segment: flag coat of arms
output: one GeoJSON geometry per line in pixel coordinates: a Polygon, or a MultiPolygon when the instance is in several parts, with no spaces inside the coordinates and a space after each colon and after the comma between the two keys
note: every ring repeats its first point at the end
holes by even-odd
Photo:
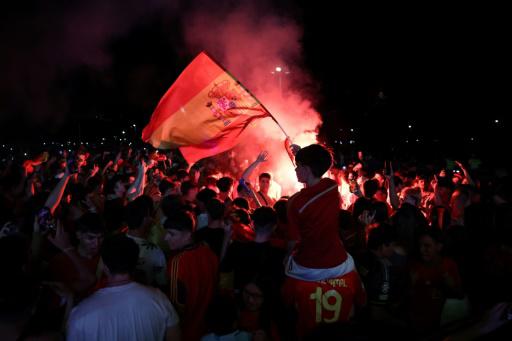
{"type": "Polygon", "coordinates": [[[188,163],[192,164],[203,158],[221,153],[235,146],[241,133],[253,120],[271,116],[261,103],[239,82],[223,68],[210,58],[205,52],[201,52],[185,69],[161,99],[153,113],[149,123],[142,132],[142,139],[157,148],[165,149],[179,148],[188,163]]]}

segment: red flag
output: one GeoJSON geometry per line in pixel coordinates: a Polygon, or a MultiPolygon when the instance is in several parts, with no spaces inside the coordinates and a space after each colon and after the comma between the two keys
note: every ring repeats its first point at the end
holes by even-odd
{"type": "Polygon", "coordinates": [[[173,148],[178,147],[189,164],[193,164],[200,159],[221,153],[235,146],[239,136],[248,125],[255,119],[272,116],[259,101],[239,82],[224,69],[217,64],[205,53],[201,52],[186,68],[162,98],[154,111],[150,121],[142,133],[142,139],[157,148],[173,148]]]}

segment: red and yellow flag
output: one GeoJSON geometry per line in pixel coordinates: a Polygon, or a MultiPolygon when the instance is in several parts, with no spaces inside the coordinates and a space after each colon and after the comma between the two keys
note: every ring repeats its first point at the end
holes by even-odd
{"type": "Polygon", "coordinates": [[[157,148],[165,149],[178,147],[189,164],[193,164],[200,159],[223,152],[235,146],[239,136],[248,125],[255,119],[271,116],[259,101],[239,82],[224,69],[216,63],[205,53],[201,52],[186,68],[162,98],[153,113],[150,121],[142,133],[142,139],[157,148]]]}

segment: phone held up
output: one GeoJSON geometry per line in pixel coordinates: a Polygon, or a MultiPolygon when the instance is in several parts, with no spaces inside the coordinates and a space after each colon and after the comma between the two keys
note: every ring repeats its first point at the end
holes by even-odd
{"type": "Polygon", "coordinates": [[[37,217],[38,222],[41,234],[51,233],[54,233],[56,230],[56,223],[54,218],[49,208],[48,207],[44,207],[38,212],[37,217]]]}

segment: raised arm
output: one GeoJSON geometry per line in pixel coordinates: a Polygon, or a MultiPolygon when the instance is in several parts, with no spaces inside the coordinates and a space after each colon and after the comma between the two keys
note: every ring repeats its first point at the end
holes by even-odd
{"type": "Polygon", "coordinates": [[[389,183],[389,193],[390,203],[394,210],[398,209],[400,205],[400,201],[397,193],[396,190],[394,179],[394,173],[391,160],[390,162],[389,160],[389,173],[388,177],[389,183]]]}
{"type": "Polygon", "coordinates": [[[48,207],[50,210],[52,215],[53,215],[61,200],[65,189],[68,182],[71,176],[71,175],[68,168],[66,167],[64,175],[56,186],[50,194],[45,203],[45,207],[48,207]]]}
{"type": "Polygon", "coordinates": [[[293,144],[292,143],[291,139],[287,137],[285,140],[285,148],[291,160],[293,165],[295,166],[295,156],[300,149],[301,149],[299,145],[293,144]]]}
{"type": "Polygon", "coordinates": [[[141,160],[138,167],[138,172],[137,177],[134,183],[129,188],[127,192],[127,197],[129,201],[132,201],[139,196],[143,194],[144,189],[145,185],[146,172],[148,168],[144,160],[141,160]]]}
{"type": "Polygon", "coordinates": [[[461,162],[457,161],[454,162],[457,164],[457,165],[462,171],[466,180],[468,183],[468,185],[475,186],[475,182],[474,181],[467,170],[461,162]]]}
{"type": "Polygon", "coordinates": [[[71,284],[71,289],[75,292],[79,292],[91,287],[97,281],[96,274],[92,272],[79,254],[77,249],[71,245],[68,233],[64,229],[60,221],[57,221],[57,226],[55,236],[48,235],[47,239],[56,247],[68,256],[79,275],[79,279],[75,282],[71,284]]]}
{"type": "Polygon", "coordinates": [[[260,163],[265,162],[268,160],[268,152],[266,151],[262,151],[258,156],[256,160],[250,165],[249,165],[247,169],[243,171],[242,178],[246,181],[248,181],[250,176],[254,170],[260,163]]]}
{"type": "Polygon", "coordinates": [[[252,186],[249,182],[247,182],[242,178],[240,181],[240,185],[242,185],[244,189],[244,192],[248,192],[247,193],[254,201],[257,207],[262,207],[262,205],[257,196],[252,186]]]}

